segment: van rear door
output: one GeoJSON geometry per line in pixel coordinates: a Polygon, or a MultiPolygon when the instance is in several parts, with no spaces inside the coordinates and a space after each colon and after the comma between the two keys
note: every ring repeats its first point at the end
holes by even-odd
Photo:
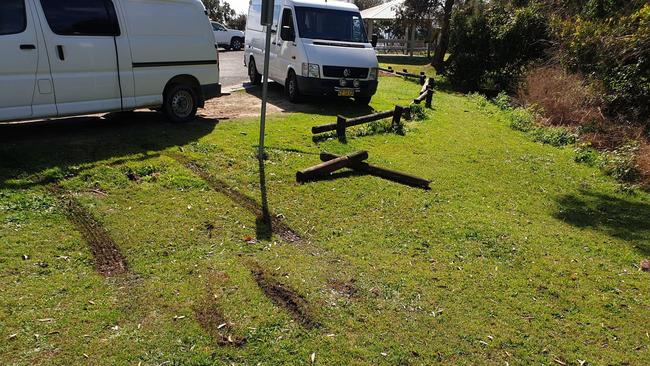
{"type": "Polygon", "coordinates": [[[36,77],[38,56],[36,30],[32,17],[24,0],[1,0],[0,6],[0,120],[10,120],[25,119],[32,116],[32,104],[36,81],[36,77]]]}
{"type": "Polygon", "coordinates": [[[59,116],[120,110],[122,106],[115,41],[114,37],[121,35],[113,2],[109,0],[35,0],[41,3],[40,15],[43,31],[47,45],[58,112],[59,116]]]}

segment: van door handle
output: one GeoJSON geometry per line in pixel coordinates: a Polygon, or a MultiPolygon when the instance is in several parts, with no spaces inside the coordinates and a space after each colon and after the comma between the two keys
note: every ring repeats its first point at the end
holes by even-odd
{"type": "Polygon", "coordinates": [[[65,59],[64,50],[62,45],[58,45],[57,47],[57,51],[59,59],[62,61],[66,60],[65,59]]]}
{"type": "Polygon", "coordinates": [[[21,44],[20,47],[21,50],[32,50],[36,49],[36,46],[32,44],[21,44]]]}

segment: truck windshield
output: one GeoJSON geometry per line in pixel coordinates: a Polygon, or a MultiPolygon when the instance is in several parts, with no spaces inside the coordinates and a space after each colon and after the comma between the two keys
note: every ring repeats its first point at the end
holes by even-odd
{"type": "Polygon", "coordinates": [[[317,8],[305,7],[295,7],[299,33],[301,38],[316,39],[362,43],[368,43],[364,26],[360,14],[357,12],[317,8]]]}

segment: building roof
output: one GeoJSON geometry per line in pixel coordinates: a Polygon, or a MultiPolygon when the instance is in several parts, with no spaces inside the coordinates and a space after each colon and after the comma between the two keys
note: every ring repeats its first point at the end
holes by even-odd
{"type": "Polygon", "coordinates": [[[393,0],[388,2],[365,10],[361,11],[361,15],[363,19],[372,20],[393,20],[397,18],[396,10],[403,5],[404,0],[393,0]]]}

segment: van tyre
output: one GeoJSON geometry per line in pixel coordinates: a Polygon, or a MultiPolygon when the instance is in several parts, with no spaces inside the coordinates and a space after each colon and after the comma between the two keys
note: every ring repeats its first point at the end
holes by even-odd
{"type": "Polygon", "coordinates": [[[368,106],[371,101],[372,97],[356,97],[355,100],[356,103],[361,106],[368,106]]]}
{"type": "Polygon", "coordinates": [[[242,39],[238,37],[233,37],[230,44],[230,49],[234,51],[239,51],[242,49],[243,45],[242,39]]]}
{"type": "Polygon", "coordinates": [[[248,67],[248,71],[249,77],[251,84],[256,85],[260,85],[262,80],[262,75],[258,73],[256,66],[256,64],[253,58],[251,58],[248,67]]]}
{"type": "Polygon", "coordinates": [[[298,81],[295,72],[291,70],[285,83],[285,92],[290,102],[295,103],[299,103],[303,100],[299,90],[298,81]]]}
{"type": "Polygon", "coordinates": [[[164,95],[163,113],[168,120],[175,123],[182,123],[189,122],[195,119],[198,107],[198,97],[196,91],[191,87],[187,85],[178,84],[170,87],[170,89],[164,95]]]}

